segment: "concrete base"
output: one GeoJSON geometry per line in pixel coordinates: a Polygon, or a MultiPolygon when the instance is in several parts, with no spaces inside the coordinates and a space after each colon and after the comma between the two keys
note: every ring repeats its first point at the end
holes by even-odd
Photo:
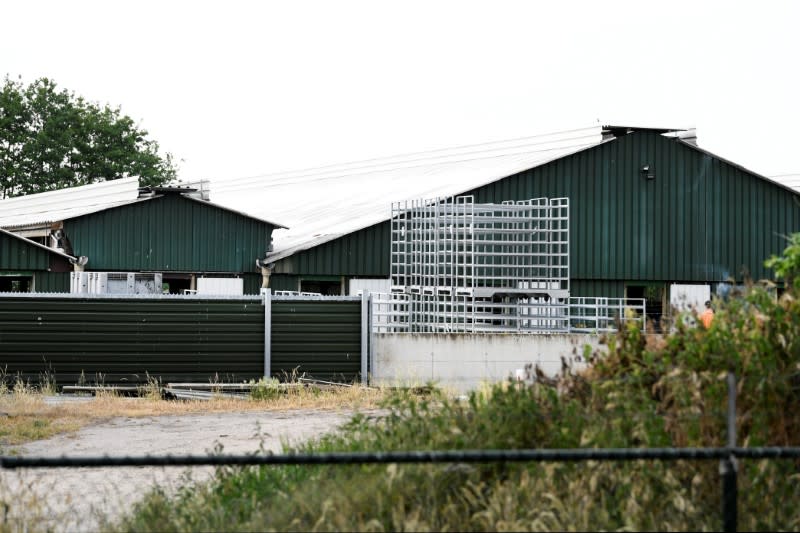
{"type": "Polygon", "coordinates": [[[528,364],[539,365],[547,375],[555,375],[562,368],[562,358],[576,369],[584,365],[584,346],[588,344],[593,352],[607,348],[600,344],[600,336],[587,334],[528,335],[518,334],[374,334],[372,347],[371,384],[380,385],[418,385],[433,381],[439,386],[461,393],[478,388],[481,384],[507,380],[528,364]]]}

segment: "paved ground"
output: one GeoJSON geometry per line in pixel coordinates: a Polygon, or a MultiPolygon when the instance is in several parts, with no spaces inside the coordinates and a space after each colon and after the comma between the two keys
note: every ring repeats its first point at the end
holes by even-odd
{"type": "MultiPolygon", "coordinates": [[[[72,456],[166,454],[200,454],[212,451],[221,444],[225,453],[244,453],[257,451],[259,447],[276,452],[282,451],[282,443],[296,444],[334,430],[350,418],[351,413],[315,410],[297,410],[276,412],[223,413],[139,418],[119,418],[105,423],[84,428],[77,433],[34,442],[18,448],[19,453],[25,455],[59,456],[65,454],[72,456]]],[[[174,489],[179,485],[207,478],[214,470],[209,467],[125,468],[68,469],[47,469],[11,471],[0,471],[0,501],[15,502],[6,512],[14,515],[19,511],[48,517],[45,527],[57,531],[93,531],[98,529],[98,514],[114,517],[130,507],[132,502],[155,484],[174,489]]]]}

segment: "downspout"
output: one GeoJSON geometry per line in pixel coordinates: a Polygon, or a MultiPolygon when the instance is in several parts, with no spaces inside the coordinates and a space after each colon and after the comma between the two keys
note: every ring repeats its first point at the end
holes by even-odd
{"type": "Polygon", "coordinates": [[[260,269],[262,278],[262,283],[261,288],[269,288],[269,283],[270,277],[275,265],[274,263],[269,263],[263,262],[259,258],[256,261],[256,266],[260,269]]]}
{"type": "Polygon", "coordinates": [[[73,272],[84,272],[84,268],[88,261],[88,256],[80,256],[74,259],[70,257],[69,261],[73,266],[73,272]]]}

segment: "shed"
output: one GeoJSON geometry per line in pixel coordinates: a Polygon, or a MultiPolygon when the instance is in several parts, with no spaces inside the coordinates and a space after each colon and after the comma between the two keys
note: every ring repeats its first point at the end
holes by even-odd
{"type": "MultiPolygon", "coordinates": [[[[135,177],[0,201],[0,226],[19,235],[62,250],[69,255],[82,258],[77,270],[125,273],[161,273],[165,290],[175,293],[197,290],[199,279],[239,279],[245,294],[257,294],[262,284],[261,270],[256,261],[264,258],[270,246],[272,230],[283,226],[211,203],[203,198],[205,191],[186,187],[139,188],[135,177]]],[[[69,291],[69,273],[64,273],[57,284],[60,291],[69,291]]]]}

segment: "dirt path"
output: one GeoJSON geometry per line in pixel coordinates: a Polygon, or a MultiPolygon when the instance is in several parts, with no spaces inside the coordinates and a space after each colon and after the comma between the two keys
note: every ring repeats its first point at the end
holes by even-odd
{"type": "MultiPolygon", "coordinates": [[[[31,443],[17,448],[20,455],[53,456],[68,455],[73,456],[167,454],[201,454],[210,452],[221,444],[224,453],[244,453],[257,451],[259,447],[279,453],[284,443],[297,444],[334,430],[350,418],[351,412],[315,410],[280,411],[169,416],[138,418],[118,418],[105,423],[86,427],[76,433],[31,443]]],[[[15,502],[6,512],[13,518],[21,511],[25,513],[27,522],[35,529],[53,529],[57,531],[96,531],[101,516],[116,517],[129,508],[134,501],[157,483],[170,490],[189,482],[205,479],[214,471],[211,467],[179,468],[126,467],[122,468],[65,469],[35,469],[15,471],[0,471],[0,501],[15,502]]]]}

